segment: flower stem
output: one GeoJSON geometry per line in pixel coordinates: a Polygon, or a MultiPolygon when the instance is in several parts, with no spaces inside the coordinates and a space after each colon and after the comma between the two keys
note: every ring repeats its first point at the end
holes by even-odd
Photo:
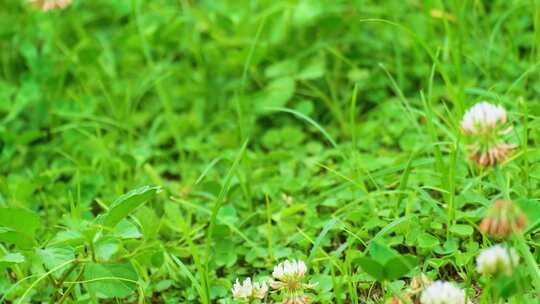
{"type": "Polygon", "coordinates": [[[492,278],[490,277],[488,277],[482,293],[480,300],[481,300],[480,303],[492,303],[492,278]]]}
{"type": "Polygon", "coordinates": [[[531,276],[532,282],[536,290],[537,294],[540,294],[540,269],[526,242],[522,234],[516,234],[515,237],[516,242],[520,251],[523,256],[528,269],[531,276]]]}

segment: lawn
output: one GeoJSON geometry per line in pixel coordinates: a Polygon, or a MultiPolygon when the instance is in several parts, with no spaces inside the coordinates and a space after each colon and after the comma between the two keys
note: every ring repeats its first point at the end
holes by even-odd
{"type": "Polygon", "coordinates": [[[459,304],[540,303],[540,2],[523,0],[72,0],[0,0],[0,303],[218,303],[459,304]]]}

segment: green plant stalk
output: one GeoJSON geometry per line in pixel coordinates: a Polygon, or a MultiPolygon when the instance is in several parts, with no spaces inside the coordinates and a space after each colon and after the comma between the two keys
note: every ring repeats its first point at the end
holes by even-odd
{"type": "Polygon", "coordinates": [[[315,96],[321,99],[326,106],[337,121],[339,123],[340,129],[343,134],[347,134],[347,125],[345,116],[337,103],[323,91],[316,86],[310,83],[311,82],[304,81],[303,84],[314,93],[315,96]]]}
{"type": "Polygon", "coordinates": [[[57,283],[56,287],[61,287],[64,282],[69,275],[79,264],[79,260],[75,260],[73,263],[73,264],[64,274],[57,283]]]}
{"type": "MultiPolygon", "coordinates": [[[[57,303],[56,301],[61,293],[62,287],[67,277],[76,269],[79,264],[79,260],[75,260],[69,269],[65,271],[61,278],[56,282],[55,283],[54,279],[50,276],[54,286],[57,290],[57,292],[50,302],[52,304],[57,303]]],[[[62,298],[64,298],[69,292],[74,284],[73,283],[63,295],[62,298]]]]}
{"type": "Polygon", "coordinates": [[[332,291],[334,295],[334,300],[335,298],[336,303],[341,304],[343,303],[343,301],[340,296],[342,291],[341,290],[341,284],[339,284],[338,279],[338,275],[336,275],[335,271],[335,267],[332,265],[330,265],[330,269],[332,281],[332,283],[334,287],[332,291]]]}
{"type": "Polygon", "coordinates": [[[270,201],[268,195],[269,194],[265,194],[266,207],[267,223],[267,237],[268,247],[269,259],[270,261],[274,261],[273,250],[272,239],[273,235],[272,218],[272,212],[270,206],[270,201]]]}
{"type": "MultiPolygon", "coordinates": [[[[246,140],[240,149],[226,177],[222,188],[219,194],[214,203],[211,218],[209,223],[207,235],[205,245],[203,268],[204,268],[204,273],[202,273],[203,279],[202,279],[204,286],[206,290],[206,295],[210,295],[209,276],[209,265],[211,248],[213,233],[216,223],[217,219],[217,215],[223,204],[225,197],[228,192],[235,171],[238,166],[246,148],[247,148],[248,140],[246,140]]],[[[207,300],[209,301],[209,297],[207,300]]]]}
{"type": "Polygon", "coordinates": [[[447,188],[448,194],[447,198],[448,204],[448,209],[447,236],[451,235],[450,234],[450,227],[454,224],[455,210],[455,203],[454,205],[455,197],[455,171],[457,159],[458,150],[459,142],[456,143],[453,148],[450,158],[450,162],[448,166],[448,175],[447,184],[448,182],[447,188]]]}
{"type": "Polygon", "coordinates": [[[426,117],[426,123],[429,135],[431,139],[432,143],[434,147],[433,152],[436,161],[436,165],[439,172],[441,172],[441,183],[443,183],[443,176],[442,172],[444,172],[444,165],[441,151],[440,147],[436,143],[438,142],[437,138],[437,134],[433,122],[435,118],[433,109],[431,93],[431,85],[433,80],[434,74],[434,65],[431,72],[430,81],[430,85],[427,98],[424,96],[423,92],[420,92],[421,98],[425,109],[426,117]]]}
{"type": "Polygon", "coordinates": [[[464,14],[466,2],[458,0],[459,1],[453,0],[451,6],[452,6],[452,10],[457,17],[457,26],[450,26],[447,20],[445,18],[445,29],[449,34],[452,59],[455,70],[455,77],[457,84],[457,91],[456,111],[457,117],[462,117],[464,108],[463,102],[464,100],[464,85],[462,69],[463,45],[463,36],[468,32],[465,28],[466,25],[465,14],[464,14]]]}
{"type": "Polygon", "coordinates": [[[492,298],[493,300],[492,293],[492,281],[491,277],[487,277],[487,282],[482,291],[482,295],[481,295],[479,303],[493,303],[492,298]]]}
{"type": "MultiPolygon", "coordinates": [[[[358,297],[356,285],[354,281],[352,279],[354,275],[353,270],[351,259],[351,253],[350,255],[351,249],[348,249],[345,255],[344,267],[343,267],[346,272],[346,275],[348,279],[347,281],[347,285],[349,293],[349,295],[353,304],[358,304],[358,297]]],[[[348,245],[351,246],[351,244],[348,245]]]]}
{"type": "Polygon", "coordinates": [[[349,120],[350,130],[352,141],[352,148],[353,152],[356,150],[357,146],[356,122],[356,104],[358,93],[358,84],[355,84],[353,90],[351,98],[349,116],[349,120]]]}
{"type": "MultiPolygon", "coordinates": [[[[72,290],[75,286],[77,284],[71,284],[63,295],[57,303],[58,304],[62,304],[67,299],[70,294],[72,290]]],[[[80,281],[84,272],[84,264],[83,266],[75,281],[80,281]]],[[[52,301],[51,303],[53,303],[52,301]]]]}
{"type": "Polygon", "coordinates": [[[507,183],[506,184],[505,179],[502,173],[499,165],[496,165],[494,168],[495,173],[496,183],[503,194],[504,198],[506,199],[510,199],[510,195],[507,183]]]}
{"type": "Polygon", "coordinates": [[[95,251],[96,251],[95,248],[93,240],[90,240],[89,244],[89,248],[91,253],[91,258],[93,262],[97,262],[95,251]]]}
{"type": "Polygon", "coordinates": [[[74,259],[65,262],[49,270],[49,271],[42,275],[37,279],[33,282],[30,285],[19,298],[17,304],[22,304],[24,301],[29,292],[40,282],[46,278],[50,274],[72,263],[78,259],[74,259]]]}
{"type": "Polygon", "coordinates": [[[522,234],[516,234],[514,238],[517,245],[523,257],[528,269],[534,286],[537,293],[540,295],[540,269],[534,257],[530,251],[526,241],[522,234]]]}
{"type": "MultiPolygon", "coordinates": [[[[524,288],[523,288],[521,280],[517,280],[518,295],[517,298],[519,299],[518,303],[522,303],[524,300],[523,301],[524,288]]],[[[510,249],[511,248],[509,244],[506,242],[505,241],[505,246],[507,253],[508,257],[512,257],[512,253],[510,249]]],[[[518,271],[521,272],[521,270],[516,268],[517,265],[515,264],[512,258],[508,259],[510,260],[511,267],[514,271],[518,271]]],[[[517,277],[521,277],[521,274],[520,276],[517,277]]]]}
{"type": "Polygon", "coordinates": [[[357,151],[358,145],[358,138],[356,124],[356,117],[357,115],[356,110],[357,108],[358,84],[355,84],[352,92],[350,105],[349,110],[349,122],[351,137],[352,141],[351,154],[352,163],[354,164],[353,177],[354,180],[359,180],[358,184],[362,191],[368,193],[364,178],[360,178],[362,175],[361,169],[358,165],[358,155],[357,151]]]}
{"type": "MultiPolygon", "coordinates": [[[[251,63],[255,50],[260,38],[260,36],[265,25],[266,17],[263,18],[258,27],[255,36],[251,45],[249,51],[248,55],[244,64],[241,81],[240,93],[243,97],[245,91],[249,67],[251,63]]],[[[238,96],[238,92],[236,89],[234,98],[235,104],[235,108],[239,130],[239,136],[241,141],[246,141],[246,134],[244,128],[244,117],[241,103],[238,96]]]]}
{"type": "MultiPolygon", "coordinates": [[[[523,171],[524,171],[523,177],[527,190],[528,197],[531,193],[531,188],[529,175],[530,169],[528,150],[528,145],[529,137],[528,133],[529,125],[528,127],[529,116],[528,107],[526,102],[521,98],[519,103],[522,105],[523,119],[522,123],[523,125],[523,130],[522,141],[521,146],[522,146],[524,167],[523,171]]],[[[537,28],[535,27],[535,33],[537,28]]]]}
{"type": "MultiPolygon", "coordinates": [[[[200,288],[197,288],[201,297],[201,303],[210,303],[209,289],[205,288],[207,286],[206,281],[206,277],[202,275],[206,272],[202,264],[198,255],[199,254],[193,242],[190,232],[184,226],[183,230],[185,234],[186,240],[188,244],[191,255],[196,268],[199,273],[199,276],[202,276],[199,283],[200,288]]],[[[187,217],[189,224],[193,220],[191,219],[192,215],[190,211],[187,217]]]]}
{"type": "Polygon", "coordinates": [[[532,12],[533,22],[535,43],[534,48],[534,52],[531,52],[531,58],[533,62],[539,60],[540,58],[540,3],[537,1],[530,1],[532,2],[534,6],[534,10],[532,10],[532,12]]]}

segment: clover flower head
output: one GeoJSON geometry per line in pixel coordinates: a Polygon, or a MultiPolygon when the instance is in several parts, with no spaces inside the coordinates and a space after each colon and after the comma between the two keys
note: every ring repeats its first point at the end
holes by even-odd
{"type": "Polygon", "coordinates": [[[395,296],[391,298],[388,303],[391,304],[403,304],[403,302],[396,296],[395,296]]]}
{"type": "Polygon", "coordinates": [[[410,281],[410,286],[408,294],[413,295],[417,294],[428,286],[432,284],[432,281],[423,273],[420,274],[412,278],[411,283],[410,281]]]}
{"type": "Polygon", "coordinates": [[[483,101],[476,104],[466,112],[461,123],[461,128],[465,134],[476,134],[476,135],[490,131],[506,123],[507,119],[506,109],[499,105],[494,105],[485,101],[483,101]]]}
{"type": "Polygon", "coordinates": [[[460,304],[471,303],[466,301],[466,297],[465,292],[461,289],[455,286],[451,283],[443,281],[436,281],[422,292],[420,299],[420,304],[460,304]]]}
{"type": "Polygon", "coordinates": [[[479,227],[481,232],[485,233],[496,238],[508,238],[510,235],[520,233],[525,227],[527,223],[527,216],[510,200],[496,200],[490,208],[486,216],[481,222],[479,227]]]}
{"type": "Polygon", "coordinates": [[[287,297],[283,299],[282,304],[307,304],[310,302],[310,298],[308,296],[304,295],[301,295],[297,296],[287,297]]]}
{"type": "Polygon", "coordinates": [[[251,296],[253,287],[250,278],[245,279],[241,285],[238,279],[237,279],[231,291],[235,299],[247,299],[251,296]]]}
{"type": "Polygon", "coordinates": [[[264,299],[266,296],[268,292],[268,285],[264,281],[261,283],[254,283],[253,286],[252,297],[255,298],[260,299],[264,299]]]}
{"type": "Polygon", "coordinates": [[[265,282],[259,283],[252,283],[251,278],[246,278],[241,285],[238,279],[237,279],[231,290],[234,298],[238,300],[243,300],[245,301],[255,299],[262,299],[266,297],[268,291],[268,287],[265,282]]]}
{"type": "Polygon", "coordinates": [[[303,293],[307,289],[313,289],[318,285],[314,284],[307,284],[303,282],[305,275],[307,272],[307,268],[304,262],[300,260],[287,260],[274,267],[272,275],[275,279],[269,283],[271,287],[276,290],[284,290],[284,296],[282,304],[305,304],[309,303],[309,297],[303,293]]]}
{"type": "Polygon", "coordinates": [[[302,280],[307,270],[307,268],[304,262],[300,260],[293,260],[291,261],[287,260],[281,263],[274,267],[273,274],[272,272],[273,277],[281,281],[302,280]]]}
{"type": "Polygon", "coordinates": [[[482,167],[491,166],[502,162],[508,158],[513,150],[517,147],[514,145],[504,143],[500,143],[496,145],[483,151],[475,144],[468,146],[470,152],[469,159],[477,164],[482,167]]]}
{"type": "Polygon", "coordinates": [[[491,166],[506,160],[516,146],[504,142],[503,136],[509,133],[512,128],[506,126],[507,120],[506,110],[501,106],[492,104],[484,101],[476,104],[465,113],[461,122],[461,129],[463,133],[467,138],[469,142],[467,146],[469,153],[469,158],[481,167],[491,166]]]}
{"type": "Polygon", "coordinates": [[[34,7],[43,11],[49,11],[59,9],[64,9],[70,5],[72,1],[73,0],[30,0],[30,2],[34,7]]]}
{"type": "Polygon", "coordinates": [[[512,275],[512,270],[519,262],[519,257],[516,252],[513,248],[507,248],[499,244],[495,245],[495,246],[482,250],[477,258],[477,270],[480,274],[489,275],[495,274],[501,272],[507,275],[512,275]]]}

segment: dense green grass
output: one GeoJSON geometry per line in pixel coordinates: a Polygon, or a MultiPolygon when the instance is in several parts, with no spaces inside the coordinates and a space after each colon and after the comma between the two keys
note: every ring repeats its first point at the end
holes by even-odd
{"type": "Polygon", "coordinates": [[[539,144],[540,110],[540,5],[537,1],[469,0],[439,1],[315,0],[261,1],[77,0],[67,10],[44,13],[31,8],[24,0],[0,0],[0,208],[0,302],[14,303],[232,303],[230,288],[237,277],[269,278],[273,266],[285,259],[300,258],[308,263],[310,281],[320,284],[312,294],[315,303],[383,303],[395,295],[402,295],[413,276],[423,272],[431,278],[454,281],[479,303],[496,303],[485,294],[477,298],[487,283],[474,269],[479,250],[497,242],[478,232],[478,224],[493,200],[501,197],[516,201],[528,212],[530,225],[523,238],[516,241],[522,258],[518,291],[510,303],[538,303],[538,238],[540,162],[539,144]],[[520,146],[502,166],[481,169],[468,161],[459,123],[465,110],[481,99],[504,105],[514,126],[510,141],[520,146]],[[378,281],[358,266],[362,256],[380,255],[386,248],[418,257],[412,271],[396,280],[378,281]],[[146,185],[162,188],[145,188],[113,202],[123,194],[146,185]]]}

